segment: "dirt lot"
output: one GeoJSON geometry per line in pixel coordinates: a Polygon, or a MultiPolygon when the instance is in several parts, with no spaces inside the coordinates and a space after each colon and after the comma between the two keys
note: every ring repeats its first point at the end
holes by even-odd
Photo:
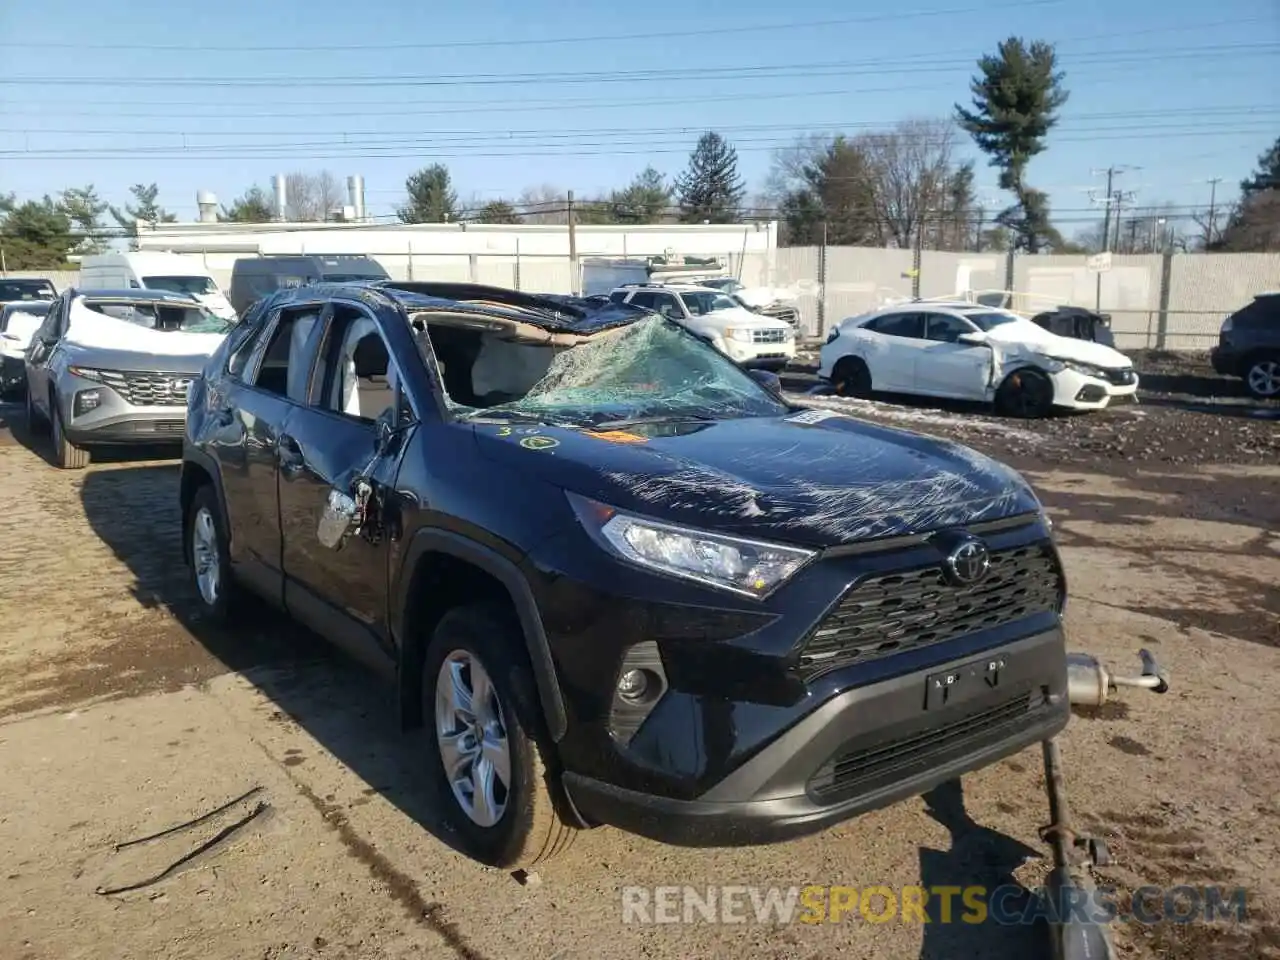
{"type": "MultiPolygon", "coordinates": [[[[416,745],[397,733],[384,690],[312,637],[265,610],[250,630],[221,634],[196,620],[180,558],[174,461],[98,464],[81,474],[58,472],[31,449],[15,407],[0,414],[16,421],[0,442],[0,959],[71,960],[78,957],[323,958],[692,958],[1023,958],[1041,955],[1040,930],[997,926],[845,922],[818,926],[623,924],[619,888],[630,885],[870,885],[1039,883],[1046,851],[1036,834],[1046,814],[1034,750],[964,780],[963,791],[942,790],[803,841],[751,851],[689,851],[663,847],[607,830],[594,831],[527,885],[478,867],[454,853],[425,805],[416,745]],[[119,894],[100,893],[146,880],[251,812],[262,801],[267,811],[155,884],[119,894]],[[204,814],[255,788],[255,793],[186,831],[118,849],[116,845],[204,814]]],[[[1068,619],[1072,643],[1128,668],[1145,645],[1171,670],[1175,689],[1074,721],[1063,739],[1076,811],[1108,839],[1117,862],[1102,878],[1129,891],[1144,883],[1242,886],[1250,890],[1248,924],[1123,924],[1118,933],[1124,956],[1194,960],[1280,957],[1280,575],[1280,423],[1256,418],[1148,404],[1100,417],[1014,425],[977,413],[809,398],[877,419],[953,437],[1004,457],[1028,473],[1058,523],[1072,585],[1068,619]]]]}

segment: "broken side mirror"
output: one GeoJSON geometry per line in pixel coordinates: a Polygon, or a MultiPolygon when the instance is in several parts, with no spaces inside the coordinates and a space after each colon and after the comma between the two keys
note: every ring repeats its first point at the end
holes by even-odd
{"type": "Polygon", "coordinates": [[[748,371],[748,374],[762,386],[771,393],[780,398],[783,392],[782,384],[779,376],[775,373],[765,370],[754,369],[748,371]]]}
{"type": "Polygon", "coordinates": [[[987,338],[985,334],[977,331],[959,334],[956,339],[958,343],[969,346],[980,346],[987,343],[987,338]]]}
{"type": "Polygon", "coordinates": [[[358,512],[357,502],[354,497],[337,489],[331,489],[328,496],[317,530],[317,536],[323,546],[329,549],[338,549],[349,532],[358,512]]]}
{"type": "Polygon", "coordinates": [[[374,447],[376,456],[383,456],[393,453],[400,434],[397,413],[397,406],[393,404],[382,412],[375,422],[375,434],[374,447]]]}

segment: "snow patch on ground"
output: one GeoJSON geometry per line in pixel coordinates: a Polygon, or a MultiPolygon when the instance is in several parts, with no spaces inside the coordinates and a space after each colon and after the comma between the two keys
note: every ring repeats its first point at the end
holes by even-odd
{"type": "Polygon", "coordinates": [[[1046,438],[1042,435],[1012,427],[1007,423],[964,414],[955,414],[940,410],[927,410],[915,409],[877,401],[851,398],[790,394],[787,399],[795,405],[836,411],[853,416],[894,421],[916,427],[940,427],[953,431],[995,435],[1012,440],[1019,440],[1032,444],[1043,443],[1046,438]]]}

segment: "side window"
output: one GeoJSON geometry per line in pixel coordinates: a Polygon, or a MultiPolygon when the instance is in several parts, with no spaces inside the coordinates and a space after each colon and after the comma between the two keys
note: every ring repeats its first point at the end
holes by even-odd
{"type": "Polygon", "coordinates": [[[62,303],[58,301],[50,310],[35,336],[41,340],[51,340],[60,335],[59,329],[62,303]]]}
{"type": "Polygon", "coordinates": [[[317,406],[325,410],[372,424],[384,413],[396,405],[399,377],[388,347],[373,316],[357,308],[336,304],[323,349],[323,376],[317,378],[322,386],[317,406]]]}
{"type": "Polygon", "coordinates": [[[654,304],[657,311],[669,319],[678,320],[684,319],[684,313],[674,295],[667,293],[654,294],[654,304]]]}
{"type": "Polygon", "coordinates": [[[614,303],[620,304],[624,302],[626,298],[626,291],[615,291],[609,295],[609,300],[614,303]]]}
{"type": "Polygon", "coordinates": [[[922,315],[913,313],[903,313],[899,314],[891,314],[877,318],[866,325],[868,329],[889,336],[918,339],[922,339],[922,315]]]}
{"type": "Polygon", "coordinates": [[[649,309],[654,309],[655,296],[652,292],[642,291],[634,294],[629,302],[634,305],[649,309]]]}
{"type": "Polygon", "coordinates": [[[925,338],[932,341],[955,343],[961,334],[973,332],[971,326],[965,321],[957,317],[941,314],[925,314],[926,322],[926,329],[925,338]]]}
{"type": "Polygon", "coordinates": [[[309,339],[319,315],[319,308],[310,306],[283,311],[267,345],[252,385],[260,389],[300,402],[305,402],[306,384],[309,378],[311,355],[307,349],[309,339]]]}

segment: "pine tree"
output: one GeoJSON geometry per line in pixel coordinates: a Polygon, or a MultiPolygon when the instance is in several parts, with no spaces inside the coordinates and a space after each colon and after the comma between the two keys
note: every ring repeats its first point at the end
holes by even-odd
{"type": "Polygon", "coordinates": [[[612,192],[610,199],[616,221],[623,223],[660,223],[671,202],[673,190],[662,173],[650,166],[637,175],[627,187],[612,192]]]}
{"type": "Polygon", "coordinates": [[[1258,159],[1257,170],[1240,183],[1241,197],[1218,241],[1212,249],[1234,252],[1267,252],[1280,250],[1280,137],[1258,159]]]}
{"type": "Polygon", "coordinates": [[[999,187],[1014,193],[1017,203],[996,216],[996,221],[1016,234],[1018,248],[1035,255],[1044,247],[1062,243],[1050,222],[1048,195],[1027,186],[1024,173],[1030,159],[1045,149],[1045,137],[1057,122],[1057,111],[1066,103],[1069,93],[1062,87],[1063,73],[1057,70],[1054,46],[1038,41],[1028,44],[1014,36],[1000,44],[996,55],[987,55],[978,61],[979,73],[970,82],[974,110],[955,105],[957,121],[990,159],[990,165],[1000,169],[999,187]]]}
{"type": "Polygon", "coordinates": [[[453,188],[449,169],[444,164],[433,164],[410,175],[406,181],[407,202],[396,213],[403,223],[437,223],[457,220],[457,195],[453,188]]]}
{"type": "Polygon", "coordinates": [[[165,210],[158,202],[158,185],[154,183],[149,185],[136,184],[129,189],[136,202],[135,205],[125,205],[123,211],[113,206],[108,209],[111,215],[133,240],[131,244],[132,249],[137,249],[137,222],[144,222],[153,230],[162,222],[173,222],[177,219],[175,215],[165,210]]]}
{"type": "Polygon", "coordinates": [[[691,155],[687,169],[676,181],[675,188],[683,222],[696,223],[707,221],[714,223],[737,222],[739,208],[746,192],[745,183],[738,173],[736,150],[718,133],[710,131],[700,137],[691,155]]]}

